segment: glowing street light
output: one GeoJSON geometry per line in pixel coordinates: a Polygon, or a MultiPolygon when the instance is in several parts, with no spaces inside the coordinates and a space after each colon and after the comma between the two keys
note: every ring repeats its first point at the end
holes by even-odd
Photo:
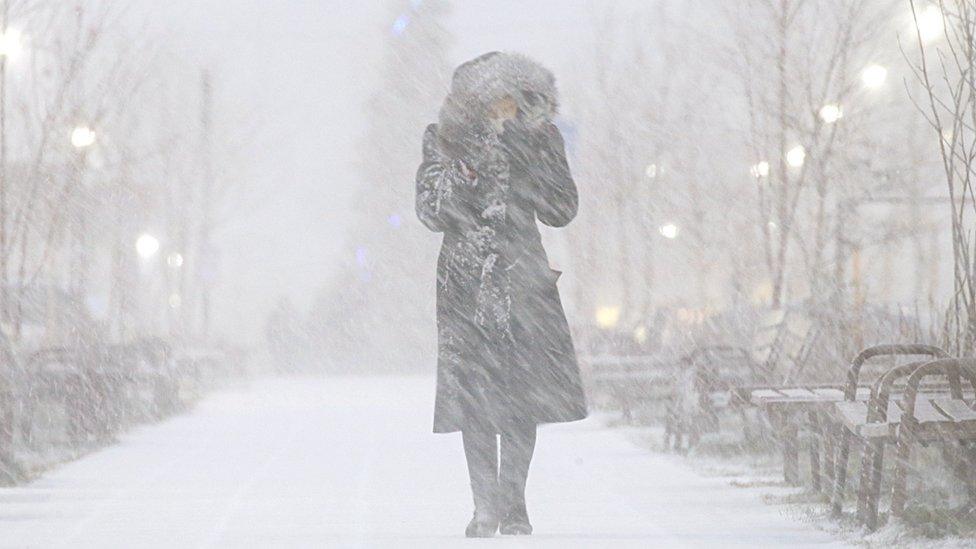
{"type": "Polygon", "coordinates": [[[786,154],[786,160],[789,166],[796,168],[802,167],[805,164],[806,152],[802,145],[798,145],[790,149],[786,154]]]}
{"type": "Polygon", "coordinates": [[[78,126],[72,131],[71,138],[71,142],[73,146],[79,149],[83,149],[89,147],[95,143],[97,137],[96,132],[87,126],[78,126]]]}
{"type": "Polygon", "coordinates": [[[0,35],[0,56],[9,59],[13,59],[19,56],[23,49],[22,35],[19,30],[12,28],[7,28],[5,32],[0,35]]]}
{"type": "Polygon", "coordinates": [[[664,224],[659,229],[660,234],[666,238],[670,239],[674,239],[678,236],[679,228],[675,224],[671,223],[664,224]]]}
{"type": "Polygon", "coordinates": [[[923,42],[927,43],[935,40],[943,36],[944,30],[944,20],[942,11],[935,5],[930,5],[916,14],[917,21],[916,21],[918,33],[923,42]]]}
{"type": "Polygon", "coordinates": [[[657,164],[652,163],[647,166],[645,170],[645,174],[649,179],[653,179],[657,177],[659,170],[657,164]]]}
{"type": "Polygon", "coordinates": [[[613,328],[618,324],[621,312],[620,307],[610,306],[602,306],[597,308],[595,318],[598,326],[605,329],[609,329],[613,328]]]}
{"type": "Polygon", "coordinates": [[[172,268],[176,269],[181,267],[184,262],[184,258],[181,253],[174,252],[167,255],[167,265],[172,268]]]}
{"type": "Polygon", "coordinates": [[[634,339],[638,344],[642,344],[646,342],[648,338],[648,329],[642,325],[635,328],[633,334],[634,339]]]}
{"type": "Polygon", "coordinates": [[[877,64],[871,64],[862,71],[861,78],[864,85],[869,88],[878,88],[885,84],[887,76],[887,68],[877,64]]]}
{"type": "Polygon", "coordinates": [[[770,170],[770,166],[769,162],[765,161],[760,161],[752,166],[750,169],[752,176],[756,178],[764,178],[769,176],[770,170]]]}
{"type": "Polygon", "coordinates": [[[823,122],[827,124],[831,124],[837,121],[843,117],[843,110],[839,105],[833,104],[827,104],[822,107],[819,112],[819,115],[823,122]]]}
{"type": "Polygon", "coordinates": [[[137,239],[135,244],[138,255],[144,259],[150,259],[159,251],[160,243],[157,238],[147,233],[142,233],[137,239]]]}

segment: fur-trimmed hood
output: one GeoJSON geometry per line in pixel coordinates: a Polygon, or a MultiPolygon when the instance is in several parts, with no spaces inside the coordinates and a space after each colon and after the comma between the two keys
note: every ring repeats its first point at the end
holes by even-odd
{"type": "Polygon", "coordinates": [[[438,130],[439,145],[451,157],[462,157],[478,153],[487,139],[497,131],[490,124],[487,113],[490,105],[506,96],[514,97],[519,107],[519,115],[523,122],[531,126],[551,120],[558,108],[558,93],[553,73],[537,62],[526,56],[516,53],[492,52],[478,57],[459,66],[454,72],[451,89],[440,110],[438,130]]]}

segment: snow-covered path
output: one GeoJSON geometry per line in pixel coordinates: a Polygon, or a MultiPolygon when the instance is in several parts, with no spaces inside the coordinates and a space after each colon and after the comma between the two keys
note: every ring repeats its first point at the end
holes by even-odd
{"type": "Polygon", "coordinates": [[[674,460],[635,447],[618,432],[601,428],[596,420],[543,427],[529,483],[529,510],[537,533],[532,538],[467,540],[461,536],[471,508],[459,436],[430,434],[432,379],[400,377],[396,378],[322,378],[262,380],[208,397],[191,414],[126,434],[120,444],[59,468],[26,487],[0,489],[0,547],[443,547],[481,545],[509,547],[631,547],[820,546],[834,543],[828,535],[785,515],[782,507],[764,505],[755,491],[730,487],[727,481],[699,477],[674,460]]]}

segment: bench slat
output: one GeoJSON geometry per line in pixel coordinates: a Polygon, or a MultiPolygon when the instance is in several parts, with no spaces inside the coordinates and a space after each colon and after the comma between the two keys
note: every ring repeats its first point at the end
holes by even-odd
{"type": "Polygon", "coordinates": [[[632,381],[636,382],[641,381],[646,381],[663,382],[669,380],[669,376],[659,372],[632,372],[630,373],[607,373],[590,376],[594,381],[601,382],[623,381],[628,382],[632,381]]]}
{"type": "Polygon", "coordinates": [[[750,392],[750,401],[756,404],[760,404],[766,400],[771,399],[777,399],[784,398],[784,395],[778,391],[773,389],[758,389],[750,392]]]}
{"type": "Polygon", "coordinates": [[[780,392],[792,398],[816,399],[817,395],[808,389],[802,388],[790,388],[786,389],[781,389],[780,392]]]}
{"type": "Polygon", "coordinates": [[[976,410],[973,410],[965,401],[954,399],[941,399],[932,399],[931,404],[938,409],[949,418],[955,422],[969,421],[976,420],[976,410]]]}
{"type": "Polygon", "coordinates": [[[865,424],[867,413],[867,406],[866,402],[858,402],[843,401],[835,403],[835,411],[839,419],[844,425],[852,430],[856,430],[861,425],[865,424]]]}
{"type": "Polygon", "coordinates": [[[826,400],[834,400],[838,401],[844,399],[844,393],[842,390],[834,388],[818,388],[813,390],[813,392],[820,397],[826,400]]]}
{"type": "Polygon", "coordinates": [[[660,362],[653,358],[636,356],[623,356],[621,357],[609,355],[608,356],[592,357],[586,357],[579,359],[580,363],[596,368],[613,367],[618,366],[622,367],[629,366],[650,367],[660,362]]]}
{"type": "Polygon", "coordinates": [[[887,417],[889,421],[876,423],[867,423],[867,403],[863,401],[855,402],[844,401],[835,403],[835,410],[840,421],[848,428],[856,434],[865,438],[885,438],[893,435],[897,426],[900,422],[902,413],[900,407],[894,402],[889,402],[887,417]]]}
{"type": "Polygon", "coordinates": [[[920,423],[944,422],[952,418],[943,413],[933,405],[931,399],[925,398],[920,398],[916,400],[913,416],[920,423]]]}

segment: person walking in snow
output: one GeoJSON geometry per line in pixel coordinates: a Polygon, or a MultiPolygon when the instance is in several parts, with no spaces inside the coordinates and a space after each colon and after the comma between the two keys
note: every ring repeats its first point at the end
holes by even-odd
{"type": "Polygon", "coordinates": [[[465,533],[469,537],[489,537],[495,534],[526,535],[532,532],[525,500],[525,485],[535,445],[537,424],[580,420],[587,416],[587,409],[574,349],[556,283],[560,273],[550,268],[536,220],[552,227],[563,227],[575,217],[578,206],[577,191],[567,164],[562,136],[552,121],[559,103],[553,73],[521,54],[492,52],[462,64],[454,72],[451,89],[440,110],[438,123],[427,126],[423,139],[423,160],[416,175],[416,212],[421,222],[432,231],[444,233],[437,268],[438,357],[434,433],[461,432],[475,508],[465,533]]]}

